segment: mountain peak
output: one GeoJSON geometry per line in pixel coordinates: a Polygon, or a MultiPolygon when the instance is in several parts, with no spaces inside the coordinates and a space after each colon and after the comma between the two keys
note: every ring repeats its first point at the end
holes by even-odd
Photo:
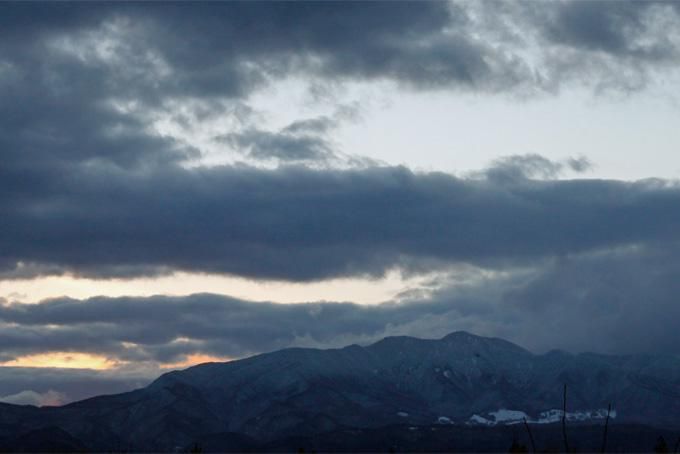
{"type": "Polygon", "coordinates": [[[487,339],[491,339],[481,336],[475,335],[467,331],[459,330],[460,331],[455,331],[448,334],[440,340],[465,340],[480,339],[478,340],[487,339]]]}
{"type": "MultiPolygon", "coordinates": [[[[389,337],[368,347],[352,346],[341,349],[286,349],[226,363],[211,363],[165,374],[148,387],[125,394],[98,397],[61,407],[45,409],[0,404],[0,420],[11,422],[0,424],[0,439],[14,433],[23,434],[29,428],[42,429],[56,426],[95,450],[103,451],[121,440],[150,451],[170,451],[204,437],[206,433],[221,434],[232,433],[269,442],[283,437],[317,435],[349,427],[362,429],[406,424],[418,427],[449,421],[463,427],[472,424],[506,424],[506,415],[521,416],[531,421],[550,421],[561,402],[563,385],[567,381],[575,392],[570,402],[578,421],[598,421],[607,414],[601,405],[614,401],[618,420],[676,427],[680,420],[680,402],[675,385],[680,377],[680,359],[663,358],[663,367],[629,358],[597,355],[574,355],[564,362],[559,353],[535,355],[508,341],[456,331],[440,339],[422,339],[404,336],[389,337]]],[[[44,436],[71,443],[59,432],[51,431],[44,436]]]]}
{"type": "Polygon", "coordinates": [[[512,351],[516,353],[527,354],[531,354],[529,351],[518,345],[503,339],[494,337],[487,337],[476,335],[466,331],[455,331],[443,337],[440,341],[449,344],[453,344],[461,346],[482,347],[498,350],[512,351]]]}
{"type": "Polygon", "coordinates": [[[369,346],[369,348],[388,349],[402,349],[404,348],[409,349],[411,346],[424,344],[430,342],[437,342],[430,339],[424,339],[408,336],[402,335],[400,336],[389,336],[379,340],[369,346]]]}

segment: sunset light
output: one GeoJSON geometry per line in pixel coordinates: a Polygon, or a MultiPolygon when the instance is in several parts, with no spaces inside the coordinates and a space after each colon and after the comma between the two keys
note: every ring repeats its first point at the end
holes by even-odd
{"type": "Polygon", "coordinates": [[[104,370],[111,369],[121,364],[101,355],[72,352],[54,352],[23,356],[10,361],[0,363],[0,367],[26,367],[49,368],[63,368],[104,370]]]}

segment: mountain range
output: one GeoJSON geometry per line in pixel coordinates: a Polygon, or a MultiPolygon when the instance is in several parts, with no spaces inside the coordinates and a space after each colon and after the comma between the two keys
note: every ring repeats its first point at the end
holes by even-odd
{"type": "MultiPolygon", "coordinates": [[[[282,440],[334,439],[331,434],[385,430],[420,433],[427,428],[465,435],[493,429],[496,433],[523,428],[525,419],[538,434],[562,418],[563,388],[567,386],[566,419],[571,427],[602,425],[611,403],[610,420],[611,425],[647,425],[660,431],[680,428],[680,357],[668,355],[635,355],[619,356],[584,353],[575,355],[556,350],[539,356],[503,339],[482,337],[463,332],[455,332],[437,340],[391,336],[369,346],[352,345],[338,349],[291,348],[224,363],[208,363],[164,374],[145,388],[121,394],[95,397],[60,407],[37,407],[0,404],[0,450],[141,450],[170,451],[185,449],[195,443],[213,443],[219,450],[254,450],[268,446],[288,446],[282,440]]],[[[362,437],[354,433],[353,443],[362,437]]]]}

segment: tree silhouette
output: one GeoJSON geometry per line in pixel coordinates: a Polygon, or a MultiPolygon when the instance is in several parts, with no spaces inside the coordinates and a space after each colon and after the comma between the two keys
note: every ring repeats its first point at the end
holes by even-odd
{"type": "Polygon", "coordinates": [[[516,439],[514,439],[510,448],[508,452],[511,453],[527,453],[528,451],[526,445],[521,444],[520,445],[516,439]]]}
{"type": "Polygon", "coordinates": [[[654,450],[655,453],[666,453],[670,452],[667,444],[663,436],[660,436],[657,440],[654,450]]]}

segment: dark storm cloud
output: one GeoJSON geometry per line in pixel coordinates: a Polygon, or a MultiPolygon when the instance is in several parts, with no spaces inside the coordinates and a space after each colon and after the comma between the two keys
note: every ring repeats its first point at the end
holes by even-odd
{"type": "Polygon", "coordinates": [[[601,52],[614,59],[610,61],[570,58],[576,72],[614,64],[618,58],[625,66],[637,62],[647,65],[677,66],[677,45],[663,30],[678,13],[672,5],[647,2],[517,2],[513,3],[417,2],[228,2],[159,3],[36,4],[4,3],[0,14],[3,33],[2,55],[9,63],[34,66],[33,57],[41,59],[43,69],[55,70],[60,64],[87,71],[88,80],[97,81],[101,99],[110,94],[156,104],[168,98],[242,97],[274,78],[291,74],[323,80],[336,79],[393,80],[418,88],[447,88],[500,91],[529,86],[539,90],[561,84],[557,70],[565,63],[553,51],[564,51],[575,57],[601,52]],[[68,60],[56,58],[54,43],[69,41],[80,58],[68,60]],[[539,40],[535,49],[539,63],[530,63],[522,53],[532,39],[539,40]],[[108,55],[102,57],[101,44],[107,43],[108,55]],[[515,37],[519,28],[524,36],[515,37]]]}
{"type": "MultiPolygon", "coordinates": [[[[270,77],[296,73],[310,73],[326,78],[391,78],[419,85],[465,85],[477,87],[505,84],[488,62],[505,60],[503,56],[462,34],[449,37],[443,33],[446,26],[467,24],[467,15],[462,8],[444,3],[387,2],[312,2],[290,3],[237,2],[233,3],[172,3],[164,5],[145,4],[49,5],[49,15],[35,5],[3,4],[3,21],[10,39],[4,48],[11,56],[14,49],[24,51],[49,39],[61,38],[69,34],[84,41],[90,38],[119,40],[114,49],[122,64],[129,63],[150,67],[152,57],[160,58],[172,73],[172,77],[133,77],[132,87],[108,86],[119,91],[127,90],[146,100],[158,100],[160,96],[202,97],[223,96],[235,97],[244,95],[270,77]]],[[[134,68],[119,68],[106,75],[117,83],[132,75],[134,68]]]]}
{"type": "Polygon", "coordinates": [[[677,28],[679,10],[670,2],[643,2],[575,1],[545,4],[534,18],[539,40],[545,44],[547,48],[554,47],[548,54],[546,68],[552,85],[558,85],[560,79],[573,79],[590,84],[597,90],[635,90],[645,87],[653,77],[671,68],[677,70],[680,53],[679,43],[670,31],[677,28]]]}
{"type": "MultiPolygon", "coordinates": [[[[233,79],[252,80],[257,73],[243,70],[242,64],[257,66],[259,74],[277,76],[292,73],[317,76],[322,78],[391,79],[419,87],[438,86],[459,86],[480,89],[497,89],[517,84],[526,71],[522,64],[471,37],[469,33],[470,21],[463,6],[441,2],[418,3],[414,2],[347,2],[257,3],[198,4],[188,5],[176,4],[161,8],[146,5],[131,10],[129,14],[146,21],[153,27],[148,40],[175,70],[182,88],[195,95],[216,95],[224,93],[224,74],[233,69],[233,79]]],[[[242,82],[237,87],[252,87],[252,83],[242,82]]]]}
{"type": "Polygon", "coordinates": [[[664,7],[668,12],[672,12],[669,3],[589,1],[585,2],[563,2],[558,4],[550,12],[550,18],[544,26],[544,35],[553,42],[593,52],[600,52],[623,57],[637,57],[652,60],[669,60],[678,56],[677,49],[673,47],[669,41],[662,39],[661,30],[652,30],[659,24],[647,19],[653,8],[664,7]],[[640,39],[651,35],[658,38],[652,41],[640,39]]]}
{"type": "Polygon", "coordinates": [[[463,179],[439,173],[415,173],[403,168],[371,168],[359,170],[314,170],[298,167],[264,170],[239,166],[186,170],[176,167],[132,174],[107,167],[92,167],[68,171],[43,182],[41,190],[18,181],[0,200],[4,224],[0,242],[5,276],[66,272],[99,277],[162,273],[175,269],[235,274],[257,278],[312,280],[338,276],[381,275],[386,269],[397,266],[415,270],[465,262],[494,266],[508,262],[515,263],[563,254],[638,244],[656,244],[678,240],[680,188],[657,181],[624,182],[591,180],[539,181],[525,179],[463,179]]]}
{"type": "Polygon", "coordinates": [[[98,277],[162,273],[175,270],[227,273],[257,278],[312,280],[340,276],[379,275],[393,266],[417,271],[463,262],[494,267],[567,254],[638,244],[660,244],[677,240],[680,226],[680,187],[652,179],[633,183],[596,180],[531,180],[524,178],[463,179],[440,173],[415,173],[404,168],[373,168],[354,170],[312,170],[300,166],[267,170],[239,166],[185,170],[176,166],[134,173],[93,166],[35,180],[41,187],[20,185],[11,194],[0,195],[0,206],[4,212],[1,240],[4,276],[67,272],[98,277]]]}
{"type": "Polygon", "coordinates": [[[63,167],[86,164],[111,164],[125,168],[137,168],[150,165],[160,165],[186,159],[197,154],[195,149],[182,145],[171,139],[150,133],[147,119],[118,110],[111,102],[113,97],[134,94],[126,92],[119,84],[134,90],[135,86],[125,73],[125,69],[115,73],[103,66],[83,64],[74,56],[39,47],[11,57],[2,68],[4,54],[0,54],[0,125],[0,148],[4,164],[0,168],[3,189],[10,192],[14,186],[23,185],[29,186],[38,183],[34,179],[45,173],[59,174],[63,167]]]}

